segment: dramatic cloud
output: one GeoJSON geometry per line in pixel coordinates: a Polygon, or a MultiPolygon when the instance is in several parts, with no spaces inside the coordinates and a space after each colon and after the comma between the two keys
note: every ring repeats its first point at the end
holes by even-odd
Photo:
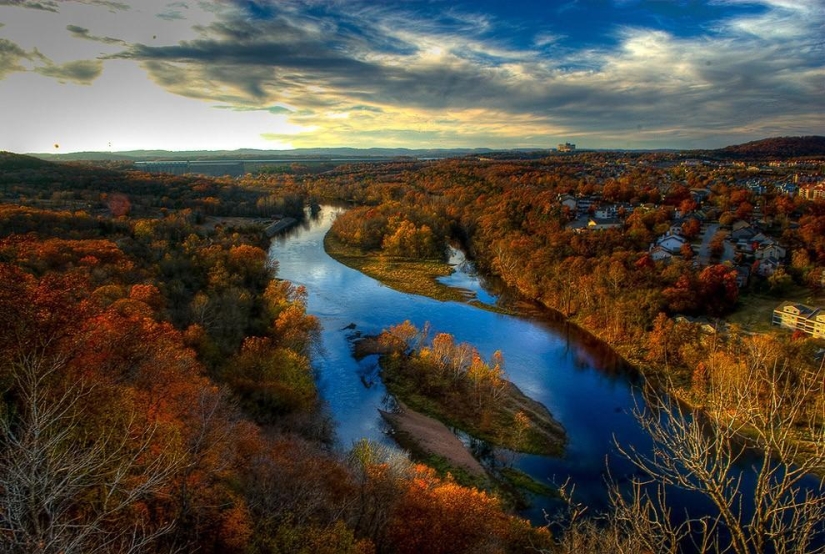
{"type": "MultiPolygon", "coordinates": [[[[107,50],[80,52],[72,59],[35,64],[38,74],[79,83],[90,83],[113,63],[138,63],[156,86],[174,95],[210,105],[226,113],[258,113],[278,120],[277,129],[256,136],[297,145],[518,146],[549,146],[567,138],[595,146],[715,146],[777,134],[818,134],[825,128],[822,99],[825,88],[825,6],[818,0],[714,0],[678,4],[644,0],[606,2],[597,9],[582,1],[552,11],[541,3],[521,3],[513,10],[492,2],[321,2],[314,0],[250,0],[188,1],[147,0],[127,11],[118,2],[59,2],[61,12],[71,9],[75,19],[63,22],[64,34],[78,44],[96,45],[107,50]],[[107,18],[91,20],[92,9],[109,12],[107,18]]],[[[0,44],[0,78],[20,69],[33,51],[21,38],[6,35],[12,42],[0,44]]],[[[57,7],[43,1],[10,3],[22,7],[57,7]]]]}
{"type": "MultiPolygon", "coordinates": [[[[12,6],[59,13],[61,6],[61,2],[53,0],[40,1],[28,0],[0,0],[0,5],[12,6]]],[[[130,6],[126,3],[106,0],[63,0],[64,4],[70,1],[93,6],[102,6],[117,11],[122,11],[129,10],[130,6]]]]}

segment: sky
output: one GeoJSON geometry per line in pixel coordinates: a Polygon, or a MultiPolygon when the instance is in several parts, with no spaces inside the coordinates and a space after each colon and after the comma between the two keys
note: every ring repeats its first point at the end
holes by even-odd
{"type": "Polygon", "coordinates": [[[0,150],[29,153],[156,149],[179,150],[285,149],[315,147],[495,148],[549,148],[568,141],[582,148],[713,148],[775,136],[825,135],[825,0],[380,0],[0,0],[0,150]]]}

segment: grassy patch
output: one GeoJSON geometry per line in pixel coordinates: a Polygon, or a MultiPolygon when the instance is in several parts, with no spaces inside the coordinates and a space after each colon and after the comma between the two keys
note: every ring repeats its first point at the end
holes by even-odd
{"type": "Polygon", "coordinates": [[[425,296],[436,300],[468,303],[478,308],[499,313],[510,313],[505,309],[480,302],[464,290],[445,285],[436,279],[448,276],[453,272],[452,267],[440,260],[424,260],[386,256],[376,253],[366,253],[357,248],[348,246],[335,238],[330,232],[324,238],[325,250],[331,257],[350,268],[355,269],[391,288],[400,292],[425,296]]]}
{"type": "Polygon", "coordinates": [[[438,260],[416,260],[365,253],[359,249],[347,246],[328,233],[324,239],[325,250],[333,258],[345,265],[361,272],[400,292],[423,295],[438,300],[463,302],[465,298],[461,291],[442,284],[437,281],[438,277],[449,276],[453,269],[447,264],[438,260]]]}
{"type": "Polygon", "coordinates": [[[736,310],[724,319],[729,323],[738,325],[747,331],[756,332],[766,332],[777,331],[777,327],[771,325],[772,313],[777,306],[784,301],[791,301],[816,306],[821,306],[825,304],[825,294],[812,295],[810,289],[794,286],[780,297],[766,294],[758,294],[752,293],[740,297],[739,304],[736,310]]]}
{"type": "Polygon", "coordinates": [[[515,468],[509,467],[499,471],[500,477],[508,484],[520,490],[526,491],[536,495],[548,497],[559,497],[559,493],[557,489],[546,484],[539,482],[527,474],[515,468]]]}

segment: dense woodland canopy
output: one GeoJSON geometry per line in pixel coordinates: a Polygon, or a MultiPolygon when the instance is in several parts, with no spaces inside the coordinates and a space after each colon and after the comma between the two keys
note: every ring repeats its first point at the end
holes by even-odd
{"type": "MultiPolygon", "coordinates": [[[[459,242],[485,272],[494,274],[525,297],[562,313],[617,348],[650,376],[698,405],[709,405],[721,385],[749,386],[751,374],[771,376],[771,368],[787,368],[781,386],[790,391],[816,370],[816,341],[799,337],[751,335],[736,329],[716,335],[675,315],[724,316],[742,303],[734,269],[712,257],[706,265],[694,265],[690,252],[668,264],[652,260],[649,245],[682,215],[703,211],[724,226],[760,210],[766,229],[788,245],[790,262],[784,279],[754,279],[750,290],[781,293],[788,281],[819,288],[825,259],[825,202],[787,196],[772,186],[761,196],[739,185],[751,175],[746,167],[684,166],[675,155],[590,153],[523,160],[464,159],[347,165],[325,172],[275,173],[239,178],[173,177],[0,155],[0,331],[2,402],[0,474],[0,539],[4,552],[103,552],[195,550],[206,552],[421,552],[518,552],[561,548],[547,532],[511,515],[494,491],[470,488],[368,442],[341,453],[315,386],[310,354],[317,340],[318,322],[305,311],[305,291],[277,278],[277,263],[269,262],[262,225],[207,224],[213,217],[303,217],[304,206],[321,199],[351,202],[354,207],[338,219],[332,231],[343,243],[380,255],[441,259],[448,243],[459,242]],[[619,205],[621,226],[597,232],[577,232],[568,226],[575,215],[558,200],[564,194],[619,205]],[[690,194],[696,187],[709,191],[703,207],[690,194]]],[[[811,423],[818,425],[822,390],[813,386],[802,411],[791,414],[798,441],[811,440],[800,431],[811,423]]],[[[684,234],[700,232],[685,223],[684,234]]]]}
{"type": "Polygon", "coordinates": [[[444,552],[525,551],[528,544],[549,545],[549,533],[505,512],[502,502],[489,492],[465,487],[399,455],[367,442],[346,453],[334,448],[334,433],[317,392],[309,358],[319,327],[305,309],[305,292],[277,278],[277,264],[268,260],[262,225],[233,228],[199,225],[205,216],[247,214],[234,201],[252,207],[262,200],[300,217],[304,203],[292,187],[272,184],[156,176],[48,164],[5,154],[0,175],[7,201],[0,208],[0,378],[2,385],[0,480],[0,549],[4,552],[336,552],[420,552],[422,542],[444,545],[444,552]],[[121,194],[121,209],[112,207],[111,198],[121,194]]]}

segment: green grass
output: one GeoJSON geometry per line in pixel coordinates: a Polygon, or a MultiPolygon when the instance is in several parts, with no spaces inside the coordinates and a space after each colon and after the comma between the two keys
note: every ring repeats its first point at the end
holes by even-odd
{"type": "Polygon", "coordinates": [[[771,325],[772,314],[774,309],[784,301],[792,301],[814,306],[825,306],[825,292],[813,296],[809,288],[794,286],[781,296],[776,296],[763,293],[752,293],[741,296],[736,310],[725,318],[727,323],[739,325],[746,331],[762,333],[776,331],[777,327],[771,325]]]}
{"type": "Polygon", "coordinates": [[[366,253],[357,248],[347,246],[335,238],[330,232],[324,238],[324,249],[332,258],[349,267],[357,270],[391,288],[400,292],[424,296],[441,301],[451,301],[471,304],[479,308],[499,313],[509,313],[507,310],[479,302],[472,296],[468,297],[467,291],[445,285],[439,282],[437,278],[449,276],[453,270],[451,266],[441,260],[429,259],[417,259],[385,256],[379,253],[366,253]]]}
{"type": "Polygon", "coordinates": [[[550,497],[558,497],[559,493],[557,489],[546,484],[539,482],[527,474],[515,468],[509,467],[500,470],[499,473],[502,479],[515,488],[529,492],[536,495],[550,497]]]}

